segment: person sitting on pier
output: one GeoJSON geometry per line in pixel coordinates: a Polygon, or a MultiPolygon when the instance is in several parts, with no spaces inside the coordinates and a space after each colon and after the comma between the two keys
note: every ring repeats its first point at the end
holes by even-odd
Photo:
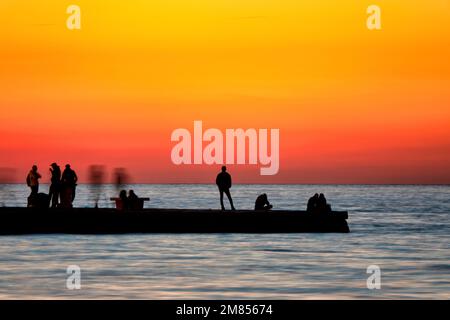
{"type": "Polygon", "coordinates": [[[128,195],[128,205],[130,209],[138,209],[140,208],[139,203],[140,200],[138,196],[135,194],[134,190],[129,190],[128,195]]]}
{"type": "Polygon", "coordinates": [[[126,190],[121,190],[119,194],[119,197],[122,203],[122,210],[125,210],[129,209],[129,197],[128,199],[126,190]]]}
{"type": "Polygon", "coordinates": [[[258,196],[255,202],[255,210],[269,210],[273,208],[273,206],[269,203],[267,195],[265,193],[258,196]]]}
{"type": "Polygon", "coordinates": [[[317,209],[319,213],[327,213],[331,212],[331,207],[328,203],[327,205],[327,201],[323,193],[321,193],[318,198],[317,205],[317,209]]]}
{"type": "Polygon", "coordinates": [[[316,211],[317,209],[318,204],[319,194],[315,193],[313,197],[312,195],[311,199],[310,197],[307,203],[307,212],[309,212],[311,213],[316,211]]]}
{"type": "Polygon", "coordinates": [[[138,197],[133,190],[129,190],[128,195],[127,197],[127,194],[126,190],[121,190],[119,194],[119,197],[114,197],[109,199],[116,202],[116,209],[121,210],[143,210],[145,200],[146,201],[150,201],[150,197],[138,197]]]}
{"type": "Polygon", "coordinates": [[[135,194],[134,190],[129,190],[128,194],[128,198],[131,202],[132,201],[139,199],[139,197],[135,194]]]}

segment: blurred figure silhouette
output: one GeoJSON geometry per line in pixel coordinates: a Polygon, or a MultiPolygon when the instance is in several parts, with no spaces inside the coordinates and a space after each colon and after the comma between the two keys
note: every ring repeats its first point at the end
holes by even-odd
{"type": "Polygon", "coordinates": [[[104,182],[105,170],[104,166],[102,165],[91,165],[88,170],[89,174],[89,179],[91,191],[91,193],[94,198],[95,208],[98,208],[98,202],[99,202],[102,190],[102,186],[104,182]]]}
{"type": "Polygon", "coordinates": [[[61,172],[60,168],[56,163],[52,163],[50,166],[51,178],[51,183],[49,191],[49,197],[51,201],[51,207],[54,208],[58,206],[59,201],[59,197],[61,186],[61,172]]]}
{"type": "Polygon", "coordinates": [[[313,197],[312,195],[311,199],[310,197],[307,203],[307,212],[311,212],[311,213],[316,211],[318,207],[319,194],[315,193],[313,197]]]}
{"type": "Polygon", "coordinates": [[[15,196],[16,194],[5,184],[11,183],[15,180],[16,170],[15,168],[1,167],[0,168],[0,206],[5,206],[5,202],[7,199],[11,200],[15,200],[15,196]]]}
{"type": "Polygon", "coordinates": [[[267,195],[265,193],[258,196],[255,202],[255,210],[269,210],[273,208],[273,206],[269,203],[267,195]]]}
{"type": "Polygon", "coordinates": [[[72,170],[69,164],[66,164],[64,172],[62,174],[61,184],[62,182],[61,204],[65,207],[72,207],[72,204],[75,198],[76,190],[76,189],[78,178],[74,170],[72,170]]]}
{"type": "Polygon", "coordinates": [[[327,213],[331,212],[331,207],[328,203],[327,205],[327,201],[323,193],[321,193],[318,198],[317,204],[317,208],[319,213],[327,213]]]}
{"type": "Polygon", "coordinates": [[[26,180],[28,186],[29,186],[31,190],[30,197],[38,194],[39,188],[39,180],[41,177],[37,170],[38,170],[37,166],[33,164],[32,168],[28,174],[26,180]]]}
{"type": "Polygon", "coordinates": [[[225,210],[224,204],[223,201],[223,197],[224,193],[226,194],[230,203],[232,211],[233,210],[235,210],[229,188],[230,189],[232,185],[232,180],[230,175],[226,171],[226,166],[222,166],[221,172],[217,175],[216,180],[216,184],[218,187],[220,194],[220,198],[221,210],[225,210]]]}
{"type": "Polygon", "coordinates": [[[125,187],[128,182],[128,176],[125,168],[115,168],[114,171],[113,175],[114,182],[116,186],[117,190],[121,190],[125,188],[125,187]]]}

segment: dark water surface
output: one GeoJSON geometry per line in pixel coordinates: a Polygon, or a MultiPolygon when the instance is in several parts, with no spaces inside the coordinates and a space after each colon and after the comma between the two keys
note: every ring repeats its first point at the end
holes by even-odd
{"type": "MultiPolygon", "coordinates": [[[[334,209],[349,211],[350,234],[268,234],[164,235],[160,234],[83,236],[71,235],[10,236],[0,237],[0,298],[121,298],[176,299],[253,299],[372,298],[376,299],[395,298],[450,298],[450,186],[270,185],[235,185],[232,190],[236,208],[251,209],[257,195],[265,191],[277,209],[304,209],[308,197],[315,192],[324,192],[334,209]],[[81,269],[81,290],[66,289],[66,267],[77,264],[81,269]],[[365,271],[370,264],[381,267],[381,290],[369,290],[365,284],[369,275],[365,271]]],[[[219,208],[218,195],[213,185],[129,185],[138,195],[152,197],[148,207],[160,207],[219,208]]],[[[1,185],[0,205],[13,206],[25,206],[28,189],[21,185],[1,185]]],[[[79,185],[75,206],[82,207],[93,206],[93,197],[89,185],[79,185]]],[[[101,207],[113,206],[108,199],[116,194],[114,187],[109,185],[102,190],[101,207]]],[[[41,190],[46,192],[48,187],[43,185],[41,190]]]]}

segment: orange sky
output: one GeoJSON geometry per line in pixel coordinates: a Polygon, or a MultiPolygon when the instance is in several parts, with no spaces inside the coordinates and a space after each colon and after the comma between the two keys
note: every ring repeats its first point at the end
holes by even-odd
{"type": "Polygon", "coordinates": [[[47,166],[54,160],[62,165],[69,161],[83,179],[89,164],[105,164],[107,168],[126,167],[135,182],[169,183],[174,182],[212,182],[220,166],[176,166],[171,162],[170,153],[174,143],[170,141],[171,132],[179,127],[192,130],[193,120],[202,120],[205,128],[280,128],[280,172],[274,176],[259,176],[259,166],[230,166],[235,182],[286,183],[450,183],[450,2],[443,0],[417,1],[367,1],[225,0],[164,0],[115,2],[106,0],[84,1],[17,0],[0,2],[0,167],[16,168],[16,181],[22,182],[31,165],[36,163],[47,180],[47,166]],[[366,26],[366,8],[371,4],[380,5],[382,12],[382,30],[368,30],[366,26]],[[72,3],[81,7],[81,30],[68,30],[66,9],[72,3]]]}

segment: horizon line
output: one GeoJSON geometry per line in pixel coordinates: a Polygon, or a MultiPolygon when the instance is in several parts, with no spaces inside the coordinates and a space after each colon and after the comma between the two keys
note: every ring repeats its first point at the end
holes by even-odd
{"type": "MultiPolygon", "coordinates": [[[[315,185],[356,186],[450,186],[450,182],[448,183],[233,183],[233,185],[315,185]]],[[[121,185],[215,185],[215,182],[191,182],[187,183],[183,182],[162,182],[158,183],[140,182],[135,182],[133,183],[124,183],[121,185]]],[[[26,186],[26,184],[19,182],[3,182],[5,183],[0,183],[0,185],[6,185],[11,184],[18,185],[22,185],[26,186]]],[[[87,182],[81,182],[77,185],[97,185],[99,184],[87,182]]],[[[112,182],[108,183],[103,183],[99,185],[117,185],[116,183],[115,183],[112,182]]],[[[50,185],[50,182],[44,182],[39,185],[50,185]]]]}

